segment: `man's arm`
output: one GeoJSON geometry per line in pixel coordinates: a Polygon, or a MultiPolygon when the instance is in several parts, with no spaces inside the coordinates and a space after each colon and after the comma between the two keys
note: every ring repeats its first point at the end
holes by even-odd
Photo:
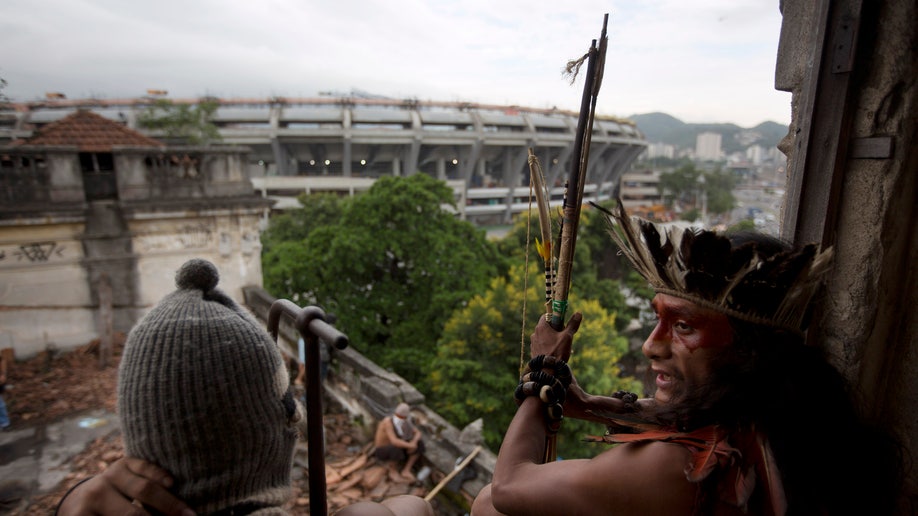
{"type": "MultiPolygon", "coordinates": [[[[572,382],[566,393],[566,400],[564,406],[564,417],[595,422],[606,425],[615,423],[602,415],[621,413],[626,410],[624,402],[620,399],[609,396],[602,396],[589,394],[579,385],[574,374],[572,382]]],[[[566,361],[571,358],[573,337],[582,322],[582,314],[575,313],[564,330],[560,332],[556,331],[542,318],[530,338],[532,355],[551,355],[566,361]]],[[[642,399],[637,401],[638,406],[646,406],[651,403],[653,399],[642,399]]]]}
{"type": "MultiPolygon", "coordinates": [[[[685,478],[684,469],[690,454],[683,446],[662,443],[620,445],[606,451],[593,459],[567,460],[541,464],[547,432],[543,404],[536,396],[530,396],[523,401],[506,432],[495,467],[490,497],[495,509],[506,514],[538,513],[543,514],[676,514],[692,508],[697,487],[685,478]]],[[[537,326],[531,342],[532,354],[549,354],[566,360],[569,356],[572,339],[581,321],[580,314],[575,314],[563,332],[556,332],[543,320],[537,326]]]]}
{"type": "Polygon", "coordinates": [[[417,447],[417,440],[407,441],[399,438],[394,429],[394,424],[388,416],[379,424],[384,425],[385,434],[390,444],[400,448],[412,451],[417,447]]]}

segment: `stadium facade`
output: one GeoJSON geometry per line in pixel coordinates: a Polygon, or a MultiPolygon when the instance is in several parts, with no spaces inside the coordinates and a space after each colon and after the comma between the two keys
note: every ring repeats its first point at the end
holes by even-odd
{"type": "MultiPolygon", "coordinates": [[[[513,215],[529,208],[528,148],[532,148],[544,167],[553,205],[560,205],[575,138],[577,113],[561,110],[449,102],[353,97],[242,99],[215,99],[219,104],[213,119],[225,143],[252,149],[247,158],[253,184],[262,195],[276,199],[275,210],[293,206],[298,193],[328,191],[351,194],[368,188],[376,178],[387,175],[406,175],[421,172],[446,181],[454,188],[459,216],[480,225],[509,224],[513,215]]],[[[156,100],[148,96],[138,99],[84,100],[53,99],[37,102],[12,104],[12,110],[0,111],[0,144],[29,137],[35,130],[83,108],[162,140],[164,135],[138,127],[138,116],[156,100]]],[[[631,121],[598,115],[595,120],[584,196],[585,200],[604,200],[616,195],[620,177],[648,144],[631,121]]],[[[192,103],[196,100],[172,100],[176,103],[192,103]]]]}

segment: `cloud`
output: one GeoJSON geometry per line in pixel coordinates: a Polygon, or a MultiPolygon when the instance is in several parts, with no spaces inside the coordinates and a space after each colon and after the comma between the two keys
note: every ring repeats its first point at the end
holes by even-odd
{"type": "Polygon", "coordinates": [[[47,91],[62,91],[72,98],[87,96],[126,97],[142,95],[148,88],[167,89],[172,97],[218,96],[315,96],[320,91],[362,90],[393,97],[499,103],[577,110],[581,85],[569,86],[559,74],[564,62],[583,53],[600,32],[603,13],[610,12],[609,51],[599,112],[621,116],[650,111],[664,111],[688,121],[731,121],[750,126],[767,119],[788,122],[790,95],[773,89],[773,74],[780,24],[777,2],[770,0],[624,0],[612,1],[576,0],[542,4],[528,0],[450,0],[344,0],[188,1],[126,2],[119,0],[7,0],[0,5],[0,75],[8,81],[7,96],[20,101],[37,99],[47,91]]]}

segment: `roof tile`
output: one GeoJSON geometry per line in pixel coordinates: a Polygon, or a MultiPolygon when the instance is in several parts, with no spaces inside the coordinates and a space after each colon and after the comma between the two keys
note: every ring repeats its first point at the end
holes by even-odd
{"type": "Polygon", "coordinates": [[[37,130],[36,134],[26,140],[17,142],[24,145],[55,146],[68,146],[75,145],[83,152],[111,152],[113,146],[154,147],[164,147],[163,143],[126,127],[119,123],[105,118],[88,110],[79,110],[58,121],[53,122],[37,130]]]}

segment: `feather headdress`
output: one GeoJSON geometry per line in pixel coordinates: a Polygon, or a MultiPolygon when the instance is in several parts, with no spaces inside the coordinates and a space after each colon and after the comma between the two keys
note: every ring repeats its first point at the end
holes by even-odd
{"type": "Polygon", "coordinates": [[[734,246],[728,237],[712,231],[675,228],[669,228],[635,217],[628,217],[620,201],[612,212],[593,204],[606,214],[611,227],[610,234],[624,255],[657,292],[682,298],[748,322],[778,327],[801,334],[808,322],[809,304],[831,262],[832,249],[820,250],[815,243],[800,248],[776,253],[766,253],[753,241],[734,246]]]}

